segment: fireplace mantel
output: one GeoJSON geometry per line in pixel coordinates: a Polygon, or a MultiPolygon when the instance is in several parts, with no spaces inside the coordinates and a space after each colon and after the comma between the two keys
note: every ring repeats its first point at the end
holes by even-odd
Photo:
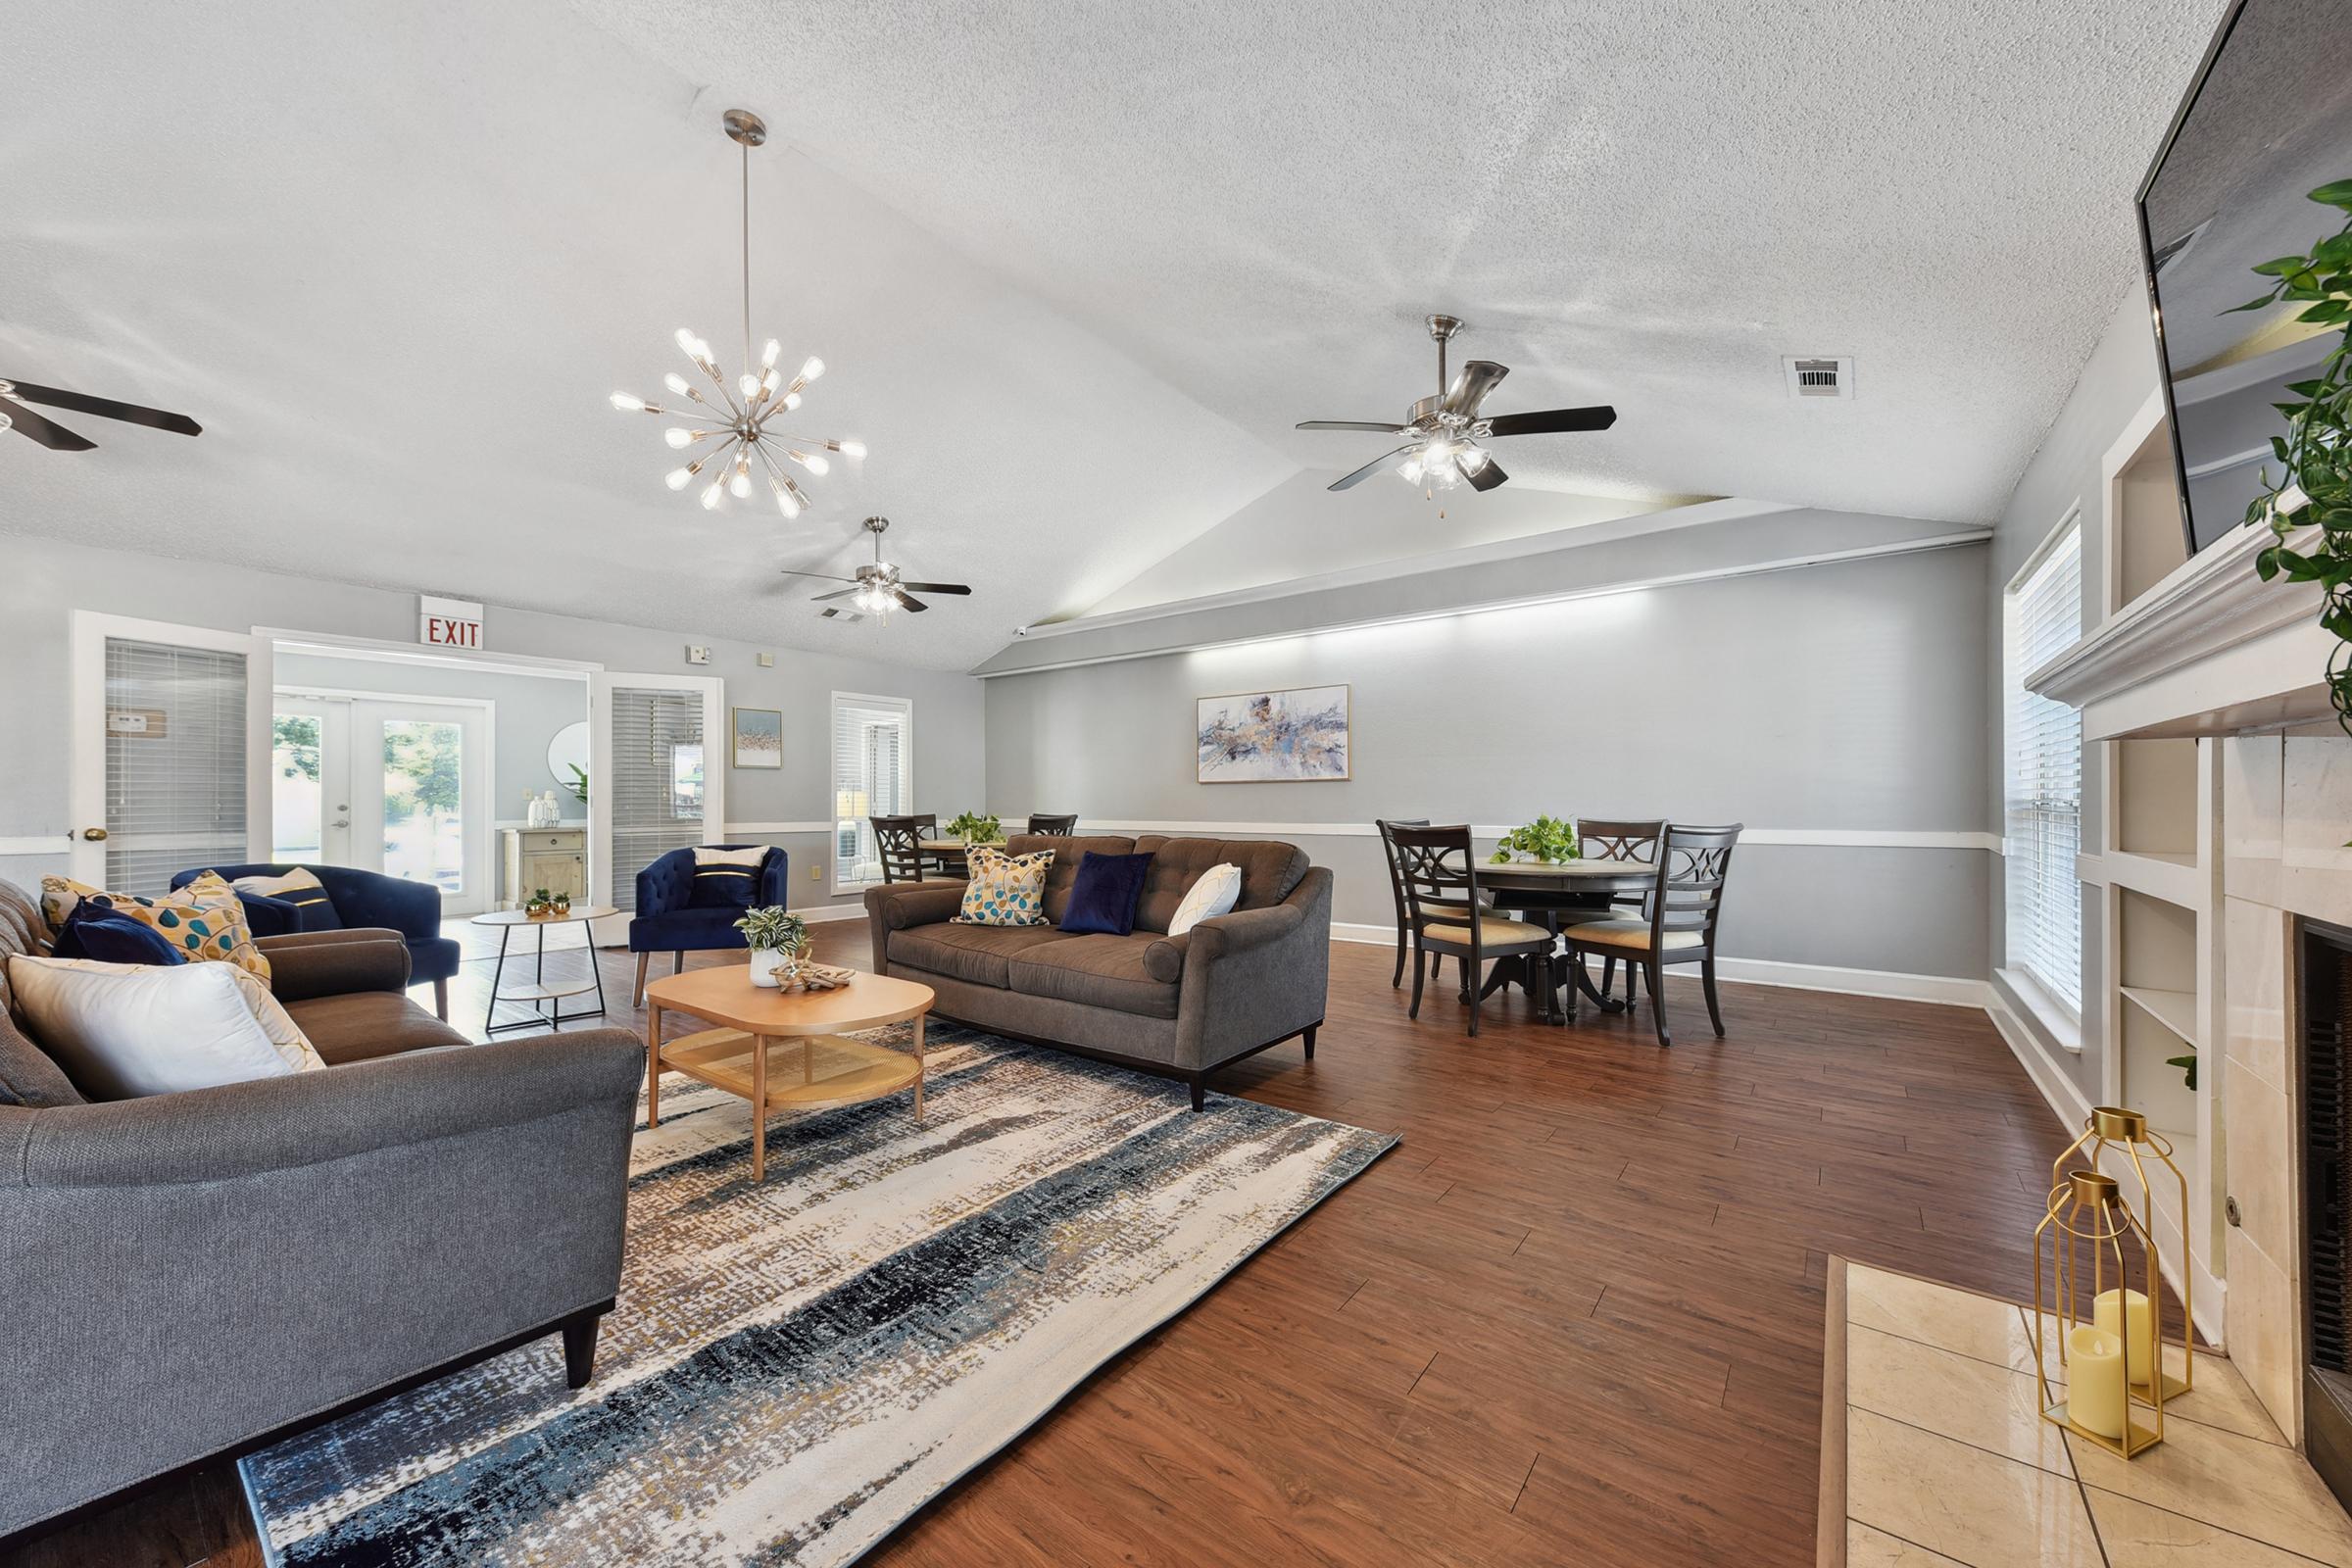
{"type": "MultiPolygon", "coordinates": [[[[2085,742],[2139,737],[2220,735],[2279,728],[2329,717],[2333,712],[2323,674],[2334,641],[2315,623],[2321,594],[2318,585],[2261,581],[2253,560],[2274,538],[2263,526],[2242,526],[2189,560],[2026,679],[2030,690],[2082,710],[2085,742]]],[[[2300,545],[2316,530],[2305,529],[2288,541],[2300,545]]]]}

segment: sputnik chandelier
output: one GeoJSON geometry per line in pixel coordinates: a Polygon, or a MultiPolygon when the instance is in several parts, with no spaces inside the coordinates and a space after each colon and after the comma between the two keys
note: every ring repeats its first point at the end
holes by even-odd
{"type": "Polygon", "coordinates": [[[858,441],[807,438],[768,428],[778,414],[798,410],[804,389],[825,371],[822,360],[810,355],[788,381],[779,369],[780,342],[767,340],[756,374],[751,368],[748,162],[750,148],[764,144],[767,129],[758,115],[736,108],[722,117],[726,134],[742,148],[742,250],[744,372],[732,387],[715,361],[710,344],[685,327],[675,334],[679,348],[716,389],[717,403],[674,370],[663,377],[669,392],[690,401],[692,408],[666,408],[626,392],[614,392],[610,399],[614,410],[688,419],[663,431],[669,446],[682,452],[700,448],[698,456],[666,474],[667,487],[680,492],[708,473],[700,498],[705,510],[717,510],[723,493],[745,500],[752,496],[757,466],[784,517],[794,518],[813,504],[783,466],[786,460],[820,477],[829,471],[828,452],[862,459],[866,450],[858,441]]]}

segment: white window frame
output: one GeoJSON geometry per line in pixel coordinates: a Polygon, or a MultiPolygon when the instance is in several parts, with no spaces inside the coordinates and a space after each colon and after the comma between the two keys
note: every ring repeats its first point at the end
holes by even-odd
{"type": "Polygon", "coordinates": [[[2074,718],[2074,845],[2051,852],[2047,866],[2034,853],[2034,845],[2051,837],[2034,830],[2043,811],[2021,802],[2017,787],[2023,767],[2021,721],[2031,707],[2049,702],[2026,690],[2026,677],[2083,636],[2083,534],[2079,505],[2069,512],[2005,584],[2002,596],[2002,725],[2001,771],[2004,861],[2003,898],[2005,969],[2022,1001],[2046,1014],[2062,1033],[2080,1028],[2082,985],[2082,886],[2075,862],[2082,848],[2082,749],[2079,711],[2074,718]],[[2071,634],[2062,646],[2021,647],[2020,614],[2049,568],[2071,551],[2075,589],[2071,634]],[[2050,950],[2064,948],[2063,933],[2026,933],[2016,927],[2021,878],[2043,887],[2053,869],[2076,889],[2071,965],[2050,950]]]}
{"type": "Polygon", "coordinates": [[[846,824],[856,823],[861,846],[868,830],[864,816],[843,816],[841,759],[838,753],[844,708],[896,711],[901,715],[900,789],[903,812],[911,808],[914,739],[914,705],[911,699],[835,690],[830,695],[828,714],[828,767],[827,792],[829,807],[828,853],[833,862],[832,892],[836,895],[857,894],[880,881],[878,876],[870,880],[852,874],[863,857],[845,858],[840,854],[841,830],[846,824]]]}

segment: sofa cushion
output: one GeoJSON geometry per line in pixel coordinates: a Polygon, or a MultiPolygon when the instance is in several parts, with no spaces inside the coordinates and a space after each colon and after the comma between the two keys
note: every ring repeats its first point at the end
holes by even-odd
{"type": "Polygon", "coordinates": [[[253,874],[230,879],[246,908],[256,936],[343,929],[343,924],[331,899],[316,873],[298,864],[282,874],[253,874]],[[287,918],[265,929],[264,920],[256,915],[253,906],[259,901],[284,906],[288,911],[287,918]]]}
{"type": "Polygon", "coordinates": [[[1059,927],[1070,934],[1103,934],[1124,937],[1132,932],[1145,875],[1152,858],[1149,855],[1116,856],[1087,851],[1074,881],[1071,900],[1059,927]]]}
{"type": "Polygon", "coordinates": [[[149,965],[16,955],[7,959],[12,984],[30,1033],[89,1097],[120,1100],[223,1086],[320,1068],[324,1065],[262,982],[227,963],[149,965]]]}
{"type": "Polygon", "coordinates": [[[1185,896],[1201,875],[1219,863],[1232,863],[1242,870],[1242,889],[1235,909],[1245,911],[1279,905],[1303,879],[1310,863],[1304,852],[1286,842],[1171,838],[1148,835],[1137,840],[1135,849],[1154,855],[1137,914],[1136,929],[1166,933],[1185,896]]]}
{"type": "Polygon", "coordinates": [[[118,911],[83,901],[70,910],[52,945],[55,957],[77,958],[120,964],[170,966],[187,962],[186,956],[150,926],[118,911]]]}
{"type": "Polygon", "coordinates": [[[968,877],[956,922],[1000,927],[1034,927],[1048,924],[1043,908],[1044,878],[1054,858],[1052,850],[1011,856],[987,846],[971,846],[967,852],[968,877]]]}
{"type": "Polygon", "coordinates": [[[1065,914],[1079,864],[1088,852],[1108,855],[1124,855],[1136,852],[1136,840],[1121,836],[1060,836],[1018,834],[1009,836],[1004,852],[1015,856],[1043,851],[1054,852],[1054,859],[1047,871],[1044,893],[1044,906],[1047,919],[1057,925],[1065,914]]]}
{"type": "Polygon", "coordinates": [[[1013,956],[1008,965],[1011,989],[1022,994],[1047,997],[1149,1017],[1171,1018],[1177,1016],[1180,986],[1154,977],[1147,967],[1146,953],[1162,939],[1150,933],[1138,932],[1124,936],[1102,934],[1070,936],[1060,942],[1013,956]]]}
{"type": "Polygon", "coordinates": [[[410,1001],[404,993],[376,991],[323,997],[289,1004],[285,1009],[323,1060],[330,1066],[437,1047],[469,1045],[466,1037],[410,1001]]]}
{"type": "Polygon", "coordinates": [[[757,900],[762,868],[770,850],[764,846],[736,849],[698,845],[692,849],[694,868],[687,899],[688,907],[698,909],[721,909],[735,915],[751,907],[757,900]]]}
{"type": "Polygon", "coordinates": [[[112,893],[57,875],[42,878],[41,908],[53,933],[62,927],[71,912],[84,903],[111,908],[149,925],[193,960],[230,961],[267,984],[270,973],[268,960],[256,947],[237,895],[227,882],[210,871],[159,898],[112,893]]]}
{"type": "Polygon", "coordinates": [[[1000,989],[1008,987],[1007,960],[1012,956],[1027,953],[1043,945],[1078,940],[1048,926],[1010,927],[942,923],[893,931],[888,938],[888,958],[892,964],[903,964],[1000,989]]]}

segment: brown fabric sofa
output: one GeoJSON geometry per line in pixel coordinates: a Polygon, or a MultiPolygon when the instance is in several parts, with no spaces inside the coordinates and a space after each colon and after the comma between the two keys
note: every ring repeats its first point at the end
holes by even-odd
{"type": "Polygon", "coordinates": [[[865,895],[876,970],[926,984],[937,994],[934,1014],[1011,1037],[1066,1049],[1187,1081],[1196,1111],[1203,1107],[1206,1075],[1221,1065],[1298,1036],[1310,1059],[1325,1008],[1333,876],[1290,843],[1185,838],[1014,835],[1007,853],[1054,852],[1044,889],[1049,926],[1017,928],[955,924],[965,884],[957,879],[871,887],[865,895]],[[1089,853],[1152,855],[1132,936],[1071,935],[1058,930],[1080,860],[1089,853]],[[1242,893],[1234,912],[1202,922],[1181,937],[1165,934],[1183,897],[1201,873],[1222,862],[1242,870],[1242,893]]]}

